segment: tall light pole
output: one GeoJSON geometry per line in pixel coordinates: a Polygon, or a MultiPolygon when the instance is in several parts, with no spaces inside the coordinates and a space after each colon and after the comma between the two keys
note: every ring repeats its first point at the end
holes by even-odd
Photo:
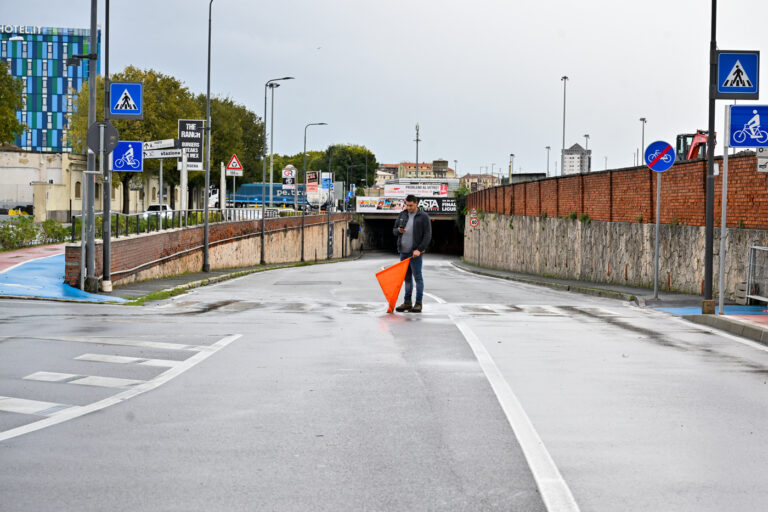
{"type": "Polygon", "coordinates": [[[347,196],[351,189],[349,181],[349,170],[354,167],[366,165],[362,163],[356,163],[354,164],[348,164],[347,169],[345,187],[343,199],[344,205],[344,210],[345,212],[349,210],[348,198],[347,196]]]}
{"type": "Polygon", "coordinates": [[[415,127],[416,133],[416,140],[415,138],[416,146],[416,176],[418,179],[419,170],[418,166],[419,162],[418,149],[419,143],[421,140],[419,137],[419,132],[420,128],[418,122],[415,127]]]}
{"type": "Polygon", "coordinates": [[[550,164],[550,153],[551,147],[549,146],[545,146],[545,148],[547,152],[547,161],[546,168],[547,176],[548,176],[550,164]]]}
{"type": "Polygon", "coordinates": [[[210,98],[211,54],[211,24],[212,4],[213,0],[210,0],[209,5],[208,49],[207,64],[207,83],[206,106],[206,119],[207,145],[205,176],[204,215],[203,272],[210,272],[209,251],[209,214],[208,199],[210,183],[211,120],[210,113],[210,98]]]}
{"type": "Polygon", "coordinates": [[[512,175],[514,172],[514,161],[515,155],[514,153],[510,153],[510,184],[512,181],[512,175]]]}
{"type": "Polygon", "coordinates": [[[263,120],[264,148],[264,152],[262,156],[263,163],[262,176],[262,199],[261,197],[262,205],[261,246],[261,254],[260,263],[265,264],[265,188],[267,147],[266,142],[267,138],[266,133],[267,99],[267,90],[270,85],[271,84],[278,81],[294,79],[294,77],[283,77],[269,80],[265,83],[264,94],[264,115],[263,120]]]}
{"type": "Polygon", "coordinates": [[[561,176],[564,170],[564,161],[565,139],[566,115],[566,85],[569,78],[566,76],[562,76],[561,80],[563,83],[563,127],[562,134],[561,161],[561,176]]]}
{"type": "MultiPolygon", "coordinates": [[[[305,189],[305,193],[308,200],[307,181],[306,158],[306,148],[307,134],[307,130],[309,126],[324,126],[328,124],[324,122],[320,122],[318,123],[309,123],[305,125],[304,132],[304,139],[303,162],[303,168],[305,189]]],[[[296,208],[296,193],[294,196],[295,199],[294,204],[294,208],[296,208]]]]}
{"type": "Polygon", "coordinates": [[[645,149],[644,140],[644,130],[647,120],[644,116],[638,119],[642,124],[641,146],[640,148],[641,154],[644,154],[645,149]]]}
{"type": "Polygon", "coordinates": [[[588,151],[589,148],[588,147],[590,135],[588,134],[584,134],[585,142],[585,151],[588,151]]]}
{"type": "Polygon", "coordinates": [[[269,185],[270,185],[269,192],[269,206],[273,207],[273,169],[274,147],[273,143],[274,135],[274,90],[281,85],[277,83],[272,83],[269,87],[271,91],[270,126],[270,149],[269,178],[270,176],[269,185]]]}

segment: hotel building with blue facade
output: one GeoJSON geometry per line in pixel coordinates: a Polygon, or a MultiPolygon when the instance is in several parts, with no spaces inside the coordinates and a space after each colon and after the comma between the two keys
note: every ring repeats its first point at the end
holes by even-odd
{"type": "MultiPolygon", "coordinates": [[[[23,82],[23,106],[16,116],[27,128],[14,143],[23,150],[42,152],[72,152],[66,141],[68,118],[74,107],[76,96],[89,76],[87,59],[80,60],[78,66],[67,65],[67,59],[74,54],[89,54],[90,30],[85,29],[13,25],[0,25],[0,58],[8,64],[12,75],[23,82]]],[[[96,73],[100,68],[100,52],[97,48],[99,58],[96,62],[96,73]]]]}

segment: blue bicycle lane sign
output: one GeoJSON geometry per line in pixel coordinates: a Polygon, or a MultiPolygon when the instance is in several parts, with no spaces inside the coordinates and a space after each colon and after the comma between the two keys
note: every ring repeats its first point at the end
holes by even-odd
{"type": "Polygon", "coordinates": [[[120,141],[111,154],[111,170],[121,172],[143,172],[143,143],[140,141],[120,141]]]}
{"type": "Polygon", "coordinates": [[[768,147],[768,130],[761,125],[768,125],[768,106],[764,105],[730,105],[729,144],[730,147],[768,147]]]}
{"type": "Polygon", "coordinates": [[[659,172],[665,171],[672,167],[675,161],[675,151],[672,147],[672,145],[664,141],[655,141],[646,148],[644,155],[646,165],[654,171],[659,172]]]}

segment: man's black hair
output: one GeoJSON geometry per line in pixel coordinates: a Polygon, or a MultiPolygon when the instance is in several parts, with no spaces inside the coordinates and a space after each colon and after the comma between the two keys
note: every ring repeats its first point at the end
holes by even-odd
{"type": "Polygon", "coordinates": [[[418,200],[415,195],[411,194],[410,194],[406,196],[405,201],[408,202],[418,203],[418,200]]]}

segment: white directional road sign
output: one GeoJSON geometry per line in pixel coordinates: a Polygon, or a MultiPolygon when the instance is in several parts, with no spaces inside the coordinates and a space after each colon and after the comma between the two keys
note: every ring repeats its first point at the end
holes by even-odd
{"type": "Polygon", "coordinates": [[[176,139],[164,139],[162,140],[148,141],[143,143],[143,149],[146,150],[162,149],[173,148],[176,146],[176,139]]]}
{"type": "Polygon", "coordinates": [[[178,158],[182,158],[183,150],[181,149],[161,149],[149,150],[145,149],[143,152],[143,158],[146,159],[178,158]]]}

